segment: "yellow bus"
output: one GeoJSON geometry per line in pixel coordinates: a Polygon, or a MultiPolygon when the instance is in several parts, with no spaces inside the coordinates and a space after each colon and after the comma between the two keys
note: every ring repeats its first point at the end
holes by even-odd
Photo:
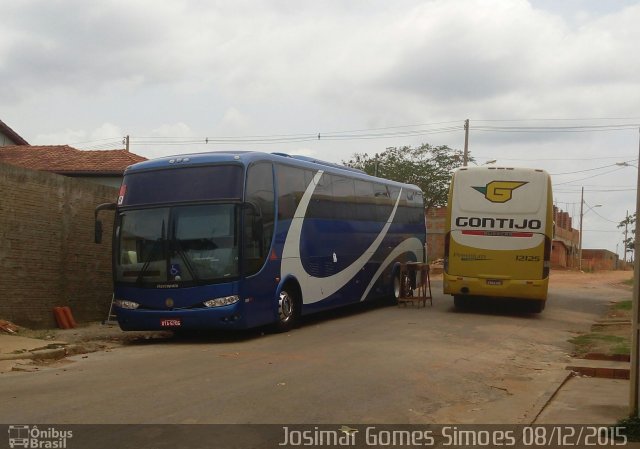
{"type": "Polygon", "coordinates": [[[463,167],[454,172],[449,192],[445,242],[445,256],[443,280],[444,293],[453,295],[456,308],[463,308],[486,297],[511,298],[526,302],[529,311],[539,313],[544,309],[547,297],[553,226],[553,206],[551,180],[548,173],[539,169],[495,167],[463,167]]]}

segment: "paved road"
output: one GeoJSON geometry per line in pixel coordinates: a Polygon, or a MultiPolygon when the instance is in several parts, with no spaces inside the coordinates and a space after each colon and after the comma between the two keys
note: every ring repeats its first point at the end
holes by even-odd
{"type": "Polygon", "coordinates": [[[464,312],[455,311],[450,297],[441,295],[441,281],[433,281],[434,307],[359,306],[314,317],[288,334],[265,334],[256,331],[240,334],[217,334],[195,339],[171,339],[132,345],[111,351],[73,357],[67,362],[37,373],[7,373],[0,376],[0,422],[11,423],[401,423],[530,423],[567,375],[564,369],[572,332],[587,330],[594,318],[604,312],[608,300],[627,297],[630,293],[605,284],[581,284],[575,287],[553,284],[547,309],[539,316],[496,305],[464,312]]]}

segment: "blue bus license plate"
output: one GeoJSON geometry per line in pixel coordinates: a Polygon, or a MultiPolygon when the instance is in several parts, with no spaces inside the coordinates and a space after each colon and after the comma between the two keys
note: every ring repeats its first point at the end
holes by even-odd
{"type": "Polygon", "coordinates": [[[497,285],[502,285],[502,280],[487,280],[486,283],[488,285],[494,285],[499,286],[497,285]]]}
{"type": "Polygon", "coordinates": [[[179,319],[162,319],[160,322],[160,326],[163,327],[180,327],[181,325],[181,320],[179,319]]]}

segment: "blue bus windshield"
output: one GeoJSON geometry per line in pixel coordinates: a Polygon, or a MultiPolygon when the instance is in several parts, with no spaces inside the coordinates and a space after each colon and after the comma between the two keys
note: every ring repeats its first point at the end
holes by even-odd
{"type": "Polygon", "coordinates": [[[117,225],[118,255],[116,266],[116,282],[143,284],[169,282],[182,283],[213,282],[231,279],[238,275],[238,204],[210,204],[204,205],[182,206],[123,211],[119,216],[117,225]]]}

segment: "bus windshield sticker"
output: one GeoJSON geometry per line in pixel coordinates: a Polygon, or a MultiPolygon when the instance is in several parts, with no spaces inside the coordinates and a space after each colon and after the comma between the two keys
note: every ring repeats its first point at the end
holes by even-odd
{"type": "Polygon", "coordinates": [[[181,271],[180,266],[179,264],[171,264],[170,271],[171,276],[176,277],[181,275],[181,271]]]}
{"type": "Polygon", "coordinates": [[[117,203],[118,205],[122,205],[124,201],[124,197],[126,192],[127,187],[126,184],[122,184],[119,191],[118,199],[117,203]]]}

